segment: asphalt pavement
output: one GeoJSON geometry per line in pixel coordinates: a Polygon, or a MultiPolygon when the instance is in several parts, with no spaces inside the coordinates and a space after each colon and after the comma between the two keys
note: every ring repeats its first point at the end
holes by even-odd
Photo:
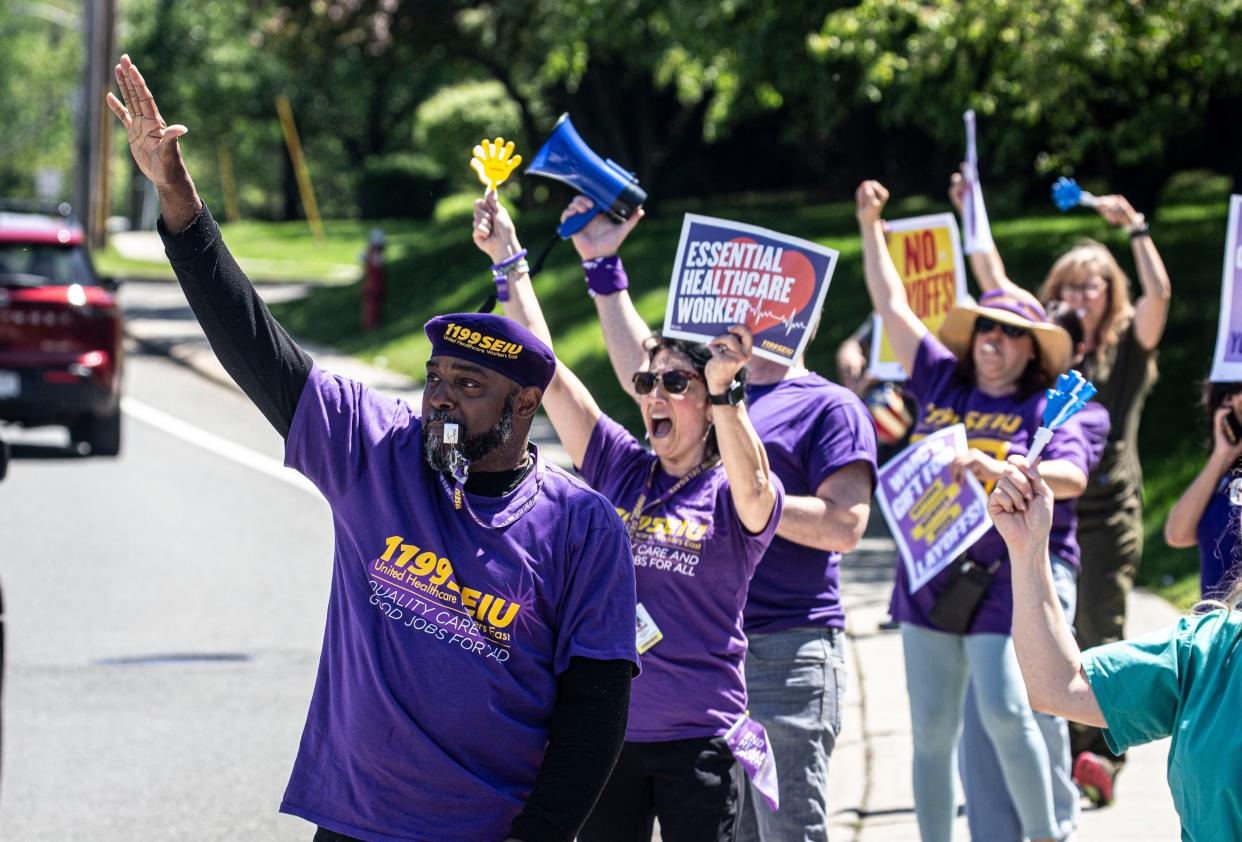
{"type": "Polygon", "coordinates": [[[3,778],[0,793],[0,840],[56,840],[309,839],[305,822],[275,813],[297,746],[315,675],[329,583],[333,531],[326,504],[281,465],[281,439],[245,398],[161,357],[132,354],[128,361],[124,452],[118,459],[80,458],[59,430],[5,431],[16,456],[0,489],[0,574],[7,608],[3,778]]]}
{"type": "MultiPolygon", "coordinates": [[[[310,826],[276,811],[291,766],[314,680],[329,585],[332,533],[328,507],[310,486],[282,465],[282,440],[220,370],[174,284],[127,284],[122,293],[131,339],[126,384],[124,448],[118,459],[82,458],[60,430],[0,431],[15,447],[9,478],[0,485],[0,576],[8,609],[0,834],[2,840],[308,840],[310,826]]],[[[883,629],[894,560],[892,543],[876,523],[861,548],[842,564],[852,660],[843,727],[830,772],[832,839],[865,842],[917,839],[910,785],[911,740],[899,636],[883,629]]],[[[1167,742],[1133,750],[1114,808],[1084,812],[1079,840],[1168,840],[1179,836],[1164,776],[1167,742]]],[[[417,401],[419,392],[408,380],[321,348],[310,348],[320,364],[417,401]]],[[[1141,592],[1131,601],[1132,632],[1169,624],[1177,615],[1168,604],[1141,592]]],[[[535,434],[550,458],[565,461],[546,423],[535,434]]],[[[266,296],[300,294],[297,286],[262,287],[266,296]]]]}

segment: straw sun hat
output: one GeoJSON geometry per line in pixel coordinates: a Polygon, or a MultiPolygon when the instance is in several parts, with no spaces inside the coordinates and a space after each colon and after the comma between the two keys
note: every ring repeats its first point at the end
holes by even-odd
{"type": "Polygon", "coordinates": [[[948,313],[938,333],[940,341],[959,359],[971,353],[971,344],[977,319],[983,316],[1001,324],[1013,325],[1028,330],[1038,347],[1040,365],[1054,377],[1067,370],[1072,358],[1072,342],[1067,332],[1059,326],[1049,322],[1043,309],[1033,297],[1029,300],[997,290],[984,293],[977,304],[967,302],[958,304],[948,313]]]}

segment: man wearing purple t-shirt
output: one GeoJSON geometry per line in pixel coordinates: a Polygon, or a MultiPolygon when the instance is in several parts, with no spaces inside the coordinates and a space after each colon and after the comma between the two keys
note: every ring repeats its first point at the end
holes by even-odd
{"type": "MultiPolygon", "coordinates": [[[[756,569],[750,585],[743,626],[750,645],[744,667],[751,716],[765,727],[776,758],[780,808],[773,812],[751,785],[741,821],[742,842],[825,839],[827,832],[827,773],[830,756],[841,725],[841,702],[845,689],[844,619],[839,590],[840,554],[851,551],[860,540],[868,519],[876,468],[875,426],[862,403],[852,392],[806,369],[800,358],[791,367],[754,357],[745,393],[751,419],[787,495],[775,537],[756,569]]],[[[628,281],[616,251],[642,216],[641,211],[620,226],[599,215],[572,239],[583,261],[589,291],[596,304],[614,370],[623,387],[633,394],[630,375],[649,364],[643,346],[650,334],[627,293],[628,281]]],[[[590,200],[580,196],[565,210],[565,216],[590,209],[590,200]]]]}
{"type": "Polygon", "coordinates": [[[431,840],[571,842],[610,775],[624,739],[631,676],[637,668],[634,570],[627,532],[611,504],[576,478],[544,461],[528,440],[530,424],[556,368],[551,350],[528,331],[504,317],[479,314],[443,315],[424,326],[432,347],[421,411],[319,368],[274,320],[232,258],[182,163],[176,139],[185,129],[165,125],[138,70],[125,56],[115,71],[126,104],[109,95],[109,105],[127,129],[133,157],[161,194],[163,243],[188,300],[223,366],[286,440],[286,463],[311,479],[331,505],[335,530],[333,573],[319,672],[296,762],[280,809],[317,824],[316,842],[431,840]]]}

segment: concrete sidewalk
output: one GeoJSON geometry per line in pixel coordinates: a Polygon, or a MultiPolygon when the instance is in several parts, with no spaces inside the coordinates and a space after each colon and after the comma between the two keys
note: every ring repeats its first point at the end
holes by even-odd
{"type": "MultiPolygon", "coordinates": [[[[832,758],[830,773],[830,837],[849,842],[893,842],[918,839],[911,782],[912,740],[900,633],[879,628],[888,618],[887,608],[892,585],[896,548],[875,519],[861,547],[842,561],[842,591],[846,608],[851,663],[842,732],[832,758]]],[[[1093,810],[1085,801],[1077,842],[1121,840],[1163,842],[1180,838],[1180,827],[1166,782],[1167,740],[1131,750],[1125,772],[1119,777],[1115,806],[1093,810]]],[[[1130,598],[1128,634],[1134,635],[1173,624],[1179,614],[1170,604],[1141,590],[1130,598]]],[[[956,823],[955,838],[963,841],[969,838],[964,817],[956,823]]]]}
{"type": "MultiPolygon", "coordinates": [[[[887,620],[896,549],[874,507],[873,521],[859,549],[843,560],[842,591],[848,618],[850,666],[842,732],[833,755],[830,774],[830,832],[834,842],[893,842],[918,839],[911,784],[912,742],[900,633],[879,628],[887,620]]],[[[1168,742],[1132,749],[1124,774],[1119,779],[1116,805],[1105,810],[1083,810],[1078,842],[1127,839],[1136,842],[1178,840],[1181,831],[1165,780],[1168,742]]],[[[132,282],[121,287],[121,302],[126,314],[126,333],[146,350],[166,354],[211,380],[236,388],[215,357],[176,284],[132,282]]],[[[320,366],[397,396],[418,407],[422,392],[406,376],[371,366],[327,348],[304,344],[320,366]]],[[[1169,604],[1149,594],[1137,591],[1130,599],[1130,635],[1172,624],[1179,615],[1169,604]]],[[[569,459],[542,414],[531,436],[546,457],[568,468],[569,459]]],[[[282,284],[257,287],[268,302],[306,294],[305,286],[282,284]]],[[[968,839],[965,818],[958,819],[955,839],[968,839]]]]}

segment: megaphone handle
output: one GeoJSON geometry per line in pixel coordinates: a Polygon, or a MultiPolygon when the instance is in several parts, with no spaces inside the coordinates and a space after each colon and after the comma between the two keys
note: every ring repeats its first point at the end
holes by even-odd
{"type": "Polygon", "coordinates": [[[558,225],[557,232],[562,239],[568,239],[581,230],[600,212],[596,208],[573,215],[558,225]]]}

